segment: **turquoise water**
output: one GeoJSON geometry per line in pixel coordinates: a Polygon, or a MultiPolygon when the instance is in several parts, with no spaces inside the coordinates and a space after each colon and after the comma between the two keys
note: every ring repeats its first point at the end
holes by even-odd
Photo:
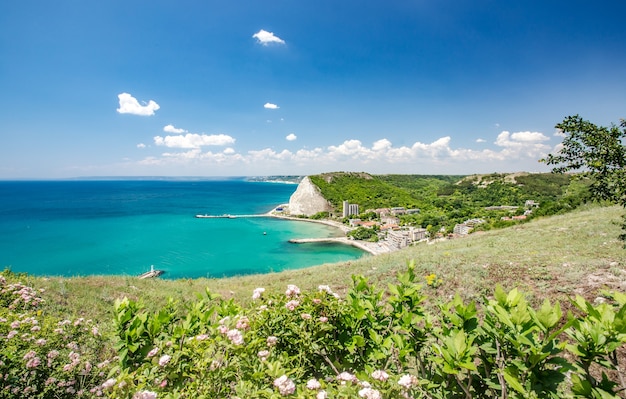
{"type": "Polygon", "coordinates": [[[14,271],[42,275],[60,275],[67,276],[103,274],[136,275],[149,269],[151,265],[166,272],[162,278],[219,277],[277,271],[356,259],[366,255],[356,248],[334,244],[289,244],[289,238],[329,237],[341,235],[338,229],[318,224],[269,218],[197,219],[194,214],[263,214],[277,205],[287,202],[297,185],[253,182],[234,180],[188,180],[56,181],[0,181],[0,268],[9,267],[14,271]]]}

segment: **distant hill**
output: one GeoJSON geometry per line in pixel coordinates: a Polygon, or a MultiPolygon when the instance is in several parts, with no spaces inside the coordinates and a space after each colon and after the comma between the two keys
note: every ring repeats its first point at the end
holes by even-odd
{"type": "Polygon", "coordinates": [[[371,209],[390,207],[404,207],[408,209],[420,209],[420,214],[402,217],[404,223],[417,225],[450,228],[456,223],[475,217],[490,219],[494,224],[504,216],[508,215],[510,211],[493,211],[484,208],[499,206],[520,207],[518,213],[523,213],[526,201],[533,201],[539,204],[539,208],[534,210],[535,215],[544,215],[561,213],[575,208],[588,197],[587,187],[583,182],[573,180],[571,176],[547,173],[498,173],[466,176],[462,175],[374,175],[366,173],[342,172],[334,172],[310,176],[311,182],[319,188],[321,193],[333,207],[336,214],[341,213],[343,200],[359,205],[361,213],[371,209]]]}

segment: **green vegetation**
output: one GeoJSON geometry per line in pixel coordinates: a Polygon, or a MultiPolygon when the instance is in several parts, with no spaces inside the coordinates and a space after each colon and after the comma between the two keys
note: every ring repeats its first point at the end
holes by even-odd
{"type": "MultiPolygon", "coordinates": [[[[610,201],[626,208],[626,120],[622,120],[619,127],[614,125],[609,127],[597,126],[588,121],[583,120],[579,115],[567,117],[560,123],[555,126],[565,134],[561,150],[555,154],[549,154],[547,158],[542,161],[549,165],[555,165],[553,172],[562,173],[578,170],[577,179],[590,181],[590,190],[594,199],[610,201]]],[[[624,220],[622,232],[619,238],[626,242],[626,214],[624,220]]]]}
{"type": "Polygon", "coordinates": [[[589,199],[588,183],[574,180],[569,176],[549,173],[537,174],[520,173],[514,174],[497,174],[464,176],[388,175],[377,176],[364,173],[347,173],[339,172],[310,176],[312,182],[319,187],[322,194],[335,208],[335,213],[339,214],[342,209],[342,201],[346,200],[359,205],[365,215],[360,215],[362,219],[367,218],[366,212],[371,209],[398,207],[409,209],[419,209],[419,213],[400,216],[401,224],[425,227],[433,234],[443,229],[450,233],[455,225],[469,219],[479,218],[488,222],[479,228],[487,230],[513,224],[509,222],[502,223],[501,218],[523,214],[528,200],[538,203],[539,207],[534,209],[530,217],[552,215],[570,211],[589,199]],[[488,207],[507,206],[514,209],[488,209],[488,207]]]}

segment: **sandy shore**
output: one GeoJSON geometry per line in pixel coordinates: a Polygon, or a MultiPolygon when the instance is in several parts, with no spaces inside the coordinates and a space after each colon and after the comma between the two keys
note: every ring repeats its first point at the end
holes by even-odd
{"type": "MultiPolygon", "coordinates": [[[[335,242],[356,247],[373,255],[377,255],[392,252],[392,249],[386,243],[378,242],[369,242],[351,239],[347,237],[331,237],[333,238],[311,239],[303,239],[289,240],[294,243],[315,242],[335,242]]],[[[313,219],[302,218],[279,214],[278,214],[273,210],[265,214],[269,217],[272,217],[282,219],[323,224],[340,229],[344,234],[352,230],[351,228],[339,222],[329,220],[313,219]]]]}

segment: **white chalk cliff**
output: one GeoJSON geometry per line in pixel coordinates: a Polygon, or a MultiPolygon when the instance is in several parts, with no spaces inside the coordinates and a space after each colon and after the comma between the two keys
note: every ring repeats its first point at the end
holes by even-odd
{"type": "Polygon", "coordinates": [[[327,211],[331,211],[332,207],[326,199],[321,194],[318,187],[314,185],[308,177],[305,177],[299,184],[296,190],[289,199],[289,213],[292,215],[302,215],[311,216],[317,213],[327,211]]]}

